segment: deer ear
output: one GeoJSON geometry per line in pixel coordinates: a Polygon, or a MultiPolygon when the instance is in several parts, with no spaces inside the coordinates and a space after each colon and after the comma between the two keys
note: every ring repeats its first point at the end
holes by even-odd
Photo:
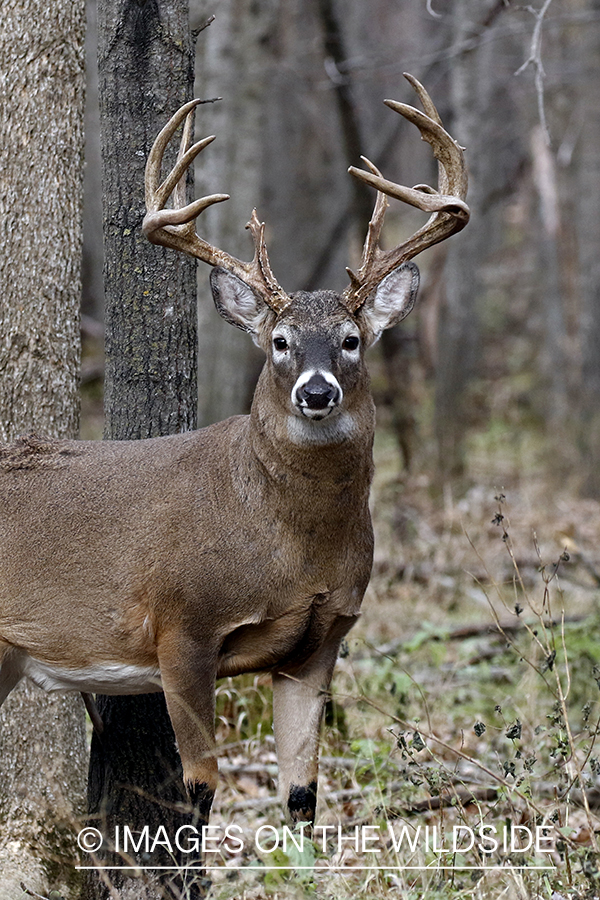
{"type": "Polygon", "coordinates": [[[211,287],[216,308],[219,313],[225,320],[247,332],[256,335],[259,324],[264,317],[266,306],[263,302],[245,282],[222,267],[216,267],[211,270],[210,279],[211,287]]]}
{"type": "Polygon", "coordinates": [[[375,292],[365,303],[361,310],[360,314],[367,322],[373,332],[373,342],[378,339],[382,331],[396,324],[409,314],[414,305],[419,285],[419,270],[413,262],[407,262],[384,278],[379,284],[375,292]]]}

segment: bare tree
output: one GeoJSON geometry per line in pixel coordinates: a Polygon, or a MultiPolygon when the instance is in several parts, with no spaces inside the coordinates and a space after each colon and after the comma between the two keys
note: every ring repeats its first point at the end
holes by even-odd
{"type": "Polygon", "coordinates": [[[567,354],[566,325],[563,305],[561,267],[561,216],[555,156],[545,138],[543,127],[540,123],[533,128],[531,139],[532,173],[538,199],[538,233],[537,246],[543,290],[543,301],[544,339],[540,365],[545,401],[543,410],[547,424],[564,438],[564,426],[568,420],[569,413],[568,402],[569,372],[567,354]]]}
{"type": "MultiPolygon", "coordinates": [[[[586,28],[581,40],[583,68],[581,75],[581,134],[577,155],[577,174],[579,265],[581,300],[580,328],[581,365],[580,417],[579,446],[581,452],[584,472],[584,490],[589,496],[600,497],[600,253],[600,219],[598,212],[600,205],[600,93],[598,89],[598,77],[600,69],[600,21],[592,18],[586,28]]],[[[592,0],[585,4],[589,13],[598,13],[598,3],[592,0]]]]}
{"type": "Polygon", "coordinates": [[[100,122],[99,114],[97,52],[98,39],[97,0],[86,0],[86,92],[85,115],[85,153],[86,161],[84,177],[84,220],[82,282],[82,313],[102,321],[104,306],[102,214],[101,195],[100,122]]]}
{"type": "MultiPolygon", "coordinates": [[[[105,263],[106,340],[105,437],[115,440],[135,439],[190,430],[195,427],[197,403],[196,360],[196,287],[194,266],[190,261],[149,245],[141,230],[144,208],[144,167],[148,152],[158,131],[182,103],[191,97],[193,82],[193,48],[189,28],[187,3],[176,0],[143,4],[104,0],[98,6],[99,42],[99,93],[100,97],[105,263]]],[[[159,824],[173,830],[190,819],[180,805],[186,801],[175,742],[162,693],[133,697],[100,697],[97,703],[105,726],[100,740],[96,734],[92,743],[89,784],[89,812],[100,817],[102,833],[108,837],[119,823],[136,830],[159,824]]],[[[143,886],[138,879],[116,872],[111,880],[119,885],[121,897],[154,897],[162,891],[156,882],[143,886]]],[[[93,874],[87,889],[90,899],[108,895],[105,877],[93,874]]],[[[107,855],[106,859],[117,866],[123,860],[107,855]]],[[[162,864],[172,864],[172,858],[166,854],[162,864]]]]}
{"type": "MultiPolygon", "coordinates": [[[[192,23],[199,26],[214,11],[217,16],[214,26],[204,32],[198,47],[196,81],[196,96],[204,98],[223,97],[222,101],[197,112],[203,133],[218,135],[215,151],[198,165],[196,175],[199,193],[207,193],[209,184],[229,194],[230,200],[207,212],[203,233],[206,239],[243,259],[251,255],[252,244],[244,229],[255,206],[261,219],[268,218],[262,180],[268,110],[266,98],[273,54],[273,40],[280,0],[259,5],[251,0],[211,2],[207,0],[196,0],[192,5],[192,23]]],[[[202,269],[199,273],[199,421],[202,426],[248,409],[256,379],[262,363],[262,354],[239,333],[232,334],[226,323],[215,315],[206,274],[202,269]]]]}
{"type": "Polygon", "coordinates": [[[472,212],[472,227],[449,246],[445,269],[445,298],[439,322],[438,349],[435,383],[435,427],[438,449],[439,473],[443,481],[463,473],[464,467],[464,437],[470,421],[470,386],[481,364],[481,327],[480,318],[483,264],[489,254],[494,216],[498,216],[498,201],[506,194],[508,181],[514,173],[512,151],[506,141],[512,137],[506,125],[514,113],[510,97],[497,77],[499,54],[505,50],[498,41],[484,40],[497,24],[498,14],[506,7],[494,0],[454,0],[451,13],[451,31],[452,53],[449,69],[449,100],[454,116],[454,129],[460,141],[467,147],[469,171],[469,202],[472,212]]]}
{"type": "MultiPolygon", "coordinates": [[[[5,442],[24,432],[34,431],[56,437],[74,437],[78,431],[79,317],[82,228],[84,49],[85,0],[61,0],[41,6],[33,0],[9,0],[2,4],[2,26],[0,30],[0,107],[3,113],[0,143],[0,298],[0,438],[5,442]]],[[[79,696],[50,696],[28,684],[21,687],[4,706],[0,720],[0,898],[9,900],[21,895],[20,884],[45,895],[53,887],[68,895],[74,891],[76,847],[72,835],[83,809],[85,752],[84,709],[79,696]]]]}

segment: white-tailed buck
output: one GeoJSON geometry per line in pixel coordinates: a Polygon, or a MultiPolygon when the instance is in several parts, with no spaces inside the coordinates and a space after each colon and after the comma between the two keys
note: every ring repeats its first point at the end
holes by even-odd
{"type": "Polygon", "coordinates": [[[249,415],[235,417],[195,432],[140,441],[108,442],[55,441],[27,435],[0,452],[0,704],[24,675],[46,689],[125,694],[163,690],[178,742],[186,785],[201,821],[208,817],[217,778],[214,742],[215,679],[260,670],[272,673],[280,793],[291,820],[313,821],[315,810],[320,720],[340,642],[356,620],[371,572],[373,541],[368,499],[372,473],[374,410],[363,353],[383,331],[406,316],[414,304],[419,270],[409,261],[422,250],[462,229],[469,219],[463,151],[442,126],[433,103],[422,86],[409,76],[426,112],[389,100],[386,105],[417,125],[440,163],[439,191],[423,184],[411,189],[387,181],[367,159],[369,171],[349,170],[379,191],[360,266],[343,295],[330,291],[285,293],[271,273],[261,226],[254,211],[249,226],[256,247],[252,263],[242,262],[203,241],[195,232],[194,219],[207,207],[228,197],[216,194],[185,205],[186,169],[212,137],[190,146],[195,100],[182,107],[158,136],[147,163],[145,233],[152,242],[181,250],[212,265],[211,283],[217,310],[227,321],[250,333],[267,355],[249,415]],[[402,245],[386,252],[378,246],[388,195],[432,213],[427,223],[402,245]],[[164,148],[185,119],[179,158],[172,172],[159,183],[164,148]],[[174,193],[173,209],[165,206],[174,193]]]}

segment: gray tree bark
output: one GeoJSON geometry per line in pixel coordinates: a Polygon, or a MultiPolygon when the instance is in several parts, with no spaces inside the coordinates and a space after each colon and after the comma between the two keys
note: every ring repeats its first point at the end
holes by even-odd
{"type": "Polygon", "coordinates": [[[85,156],[84,191],[83,251],[82,278],[82,312],[102,322],[104,313],[103,247],[101,189],[100,122],[99,111],[97,55],[98,41],[97,0],[86,0],[86,92],[85,115],[85,156]]]}
{"type": "MultiPolygon", "coordinates": [[[[223,97],[219,103],[201,108],[198,114],[199,128],[203,135],[215,134],[218,140],[198,158],[196,173],[198,196],[219,192],[230,193],[231,199],[206,211],[198,222],[198,231],[206,240],[242,259],[251,259],[252,242],[245,228],[254,207],[271,228],[262,187],[262,177],[268,109],[266,100],[278,1],[258,4],[249,0],[222,0],[217,4],[208,0],[195,1],[192,22],[199,25],[214,11],[217,15],[215,23],[201,36],[197,61],[196,96],[204,98],[223,97]]],[[[257,376],[264,358],[243,333],[233,328],[216,315],[209,287],[207,266],[199,266],[199,422],[202,426],[248,410],[257,376]]],[[[285,281],[285,272],[277,276],[285,281]]]]}
{"type": "MultiPolygon", "coordinates": [[[[55,437],[74,437],[78,429],[79,319],[82,224],[84,56],[85,0],[61,0],[41,5],[33,0],[6,0],[3,4],[0,34],[0,246],[0,440],[9,441],[21,433],[33,431],[55,437]]],[[[49,695],[26,683],[13,692],[0,713],[0,899],[11,900],[21,895],[20,884],[45,896],[52,888],[73,897],[78,883],[74,867],[78,854],[74,836],[82,824],[86,751],[84,709],[79,695],[49,695]]]]}
{"type": "MultiPolygon", "coordinates": [[[[439,354],[436,372],[435,399],[435,424],[440,474],[443,481],[463,472],[463,440],[467,418],[466,390],[476,364],[478,325],[476,302],[476,274],[481,244],[478,233],[482,227],[480,198],[484,189],[481,176],[481,159],[477,153],[483,149],[480,137],[482,111],[486,105],[482,94],[486,82],[479,83],[482,76],[479,50],[472,50],[457,57],[453,62],[450,72],[451,102],[454,115],[453,136],[468,148],[469,184],[468,200],[472,217],[467,229],[449,243],[446,264],[446,294],[440,322],[439,354]]],[[[469,37],[480,6],[479,0],[457,0],[453,5],[453,37],[457,43],[469,37]]]]}
{"type": "Polygon", "coordinates": [[[532,175],[538,198],[538,218],[539,226],[538,247],[540,275],[543,287],[543,301],[544,341],[541,356],[541,373],[545,396],[544,413],[546,424],[553,437],[558,441],[565,436],[565,427],[569,419],[567,332],[563,302],[561,275],[561,221],[557,173],[554,156],[547,142],[541,126],[536,125],[531,136],[532,175]]]}
{"type": "MultiPolygon", "coordinates": [[[[99,72],[104,228],[106,337],[105,438],[116,440],[145,438],[190,430],[195,427],[197,406],[196,355],[196,287],[194,262],[181,254],[151,245],[143,235],[145,161],[156,135],[173,113],[191,97],[193,82],[193,52],[186,1],[168,0],[140,3],[135,0],[103,0],[99,4],[99,72]]],[[[98,707],[104,723],[102,738],[93,737],[89,780],[89,811],[106,839],[101,855],[105,865],[123,865],[123,860],[107,851],[116,825],[128,825],[132,832],[164,826],[170,835],[190,819],[181,806],[186,801],[174,736],[162,693],[138,697],[98,697],[98,707]]],[[[151,898],[163,895],[161,886],[171,879],[150,873],[141,880],[128,873],[111,872],[109,877],[122,898],[151,898]]],[[[86,892],[90,900],[110,896],[106,876],[92,873],[86,892]]],[[[152,865],[174,865],[166,852],[163,857],[153,854],[152,865]]],[[[177,147],[172,147],[164,168],[174,161],[177,147]]]]}
{"type": "MultiPolygon", "coordinates": [[[[579,271],[581,298],[580,325],[581,371],[579,448],[581,454],[583,474],[583,490],[588,496],[600,497],[600,253],[600,219],[598,212],[600,205],[600,93],[597,88],[600,75],[600,26],[597,20],[591,19],[582,36],[581,57],[583,61],[583,70],[581,79],[582,129],[577,155],[578,181],[579,271]]],[[[590,0],[586,5],[589,12],[599,14],[600,6],[599,0],[590,0]]]]}
{"type": "MultiPolygon", "coordinates": [[[[160,128],[193,93],[193,56],[186,1],[158,0],[141,4],[133,0],[101,0],[99,7],[99,62],[106,310],[105,439],[134,439],[189,430],[196,425],[196,314],[189,301],[195,294],[195,264],[188,257],[150,244],[140,230],[144,212],[144,172],[147,155],[160,128]]],[[[176,159],[176,145],[166,157],[165,168],[176,159]]]]}
{"type": "Polygon", "coordinates": [[[452,9],[453,42],[457,48],[462,48],[450,66],[450,98],[453,120],[446,123],[454,137],[467,148],[467,163],[469,171],[469,192],[467,200],[471,210],[471,221],[467,228],[448,243],[445,273],[446,279],[445,302],[440,315],[435,391],[435,422],[440,480],[445,481],[464,472],[464,438],[470,418],[469,403],[469,388],[479,364],[481,338],[478,300],[482,293],[482,264],[489,249],[494,206],[503,195],[516,150],[510,145],[512,129],[507,131],[505,123],[512,120],[515,112],[507,92],[495,80],[493,75],[500,50],[494,41],[473,39],[492,27],[500,5],[491,0],[455,0],[452,9]]]}

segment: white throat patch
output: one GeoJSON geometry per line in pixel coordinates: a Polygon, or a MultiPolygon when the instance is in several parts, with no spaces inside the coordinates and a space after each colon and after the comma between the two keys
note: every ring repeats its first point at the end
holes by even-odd
{"type": "Polygon", "coordinates": [[[313,420],[308,418],[291,415],[287,416],[287,434],[292,443],[299,446],[319,446],[340,444],[354,437],[356,433],[356,425],[353,417],[345,411],[341,411],[336,415],[320,420],[313,420]]]}

